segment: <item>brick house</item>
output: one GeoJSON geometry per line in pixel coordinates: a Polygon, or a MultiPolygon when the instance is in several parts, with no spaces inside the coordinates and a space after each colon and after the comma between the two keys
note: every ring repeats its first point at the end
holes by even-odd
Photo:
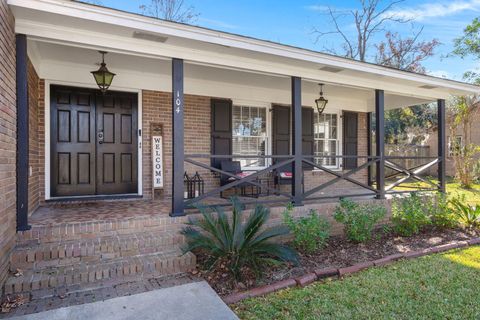
{"type": "MultiPolygon", "coordinates": [[[[454,161],[452,155],[455,145],[460,145],[464,146],[466,142],[464,135],[463,126],[459,126],[452,135],[450,128],[450,120],[447,115],[446,122],[446,151],[445,172],[447,176],[452,177],[456,176],[454,161]]],[[[477,112],[473,112],[473,119],[471,128],[468,130],[469,140],[472,143],[480,147],[480,127],[476,125],[480,119],[480,114],[477,112]]],[[[429,147],[431,154],[436,154],[438,149],[438,132],[437,127],[431,128],[431,133],[426,143],[429,147]]]]}
{"type": "MultiPolygon", "coordinates": [[[[382,202],[386,195],[397,192],[395,186],[385,186],[384,168],[394,166],[394,160],[384,156],[383,114],[385,109],[437,101],[441,125],[445,114],[444,100],[451,94],[469,94],[479,89],[468,84],[405,72],[275,43],[156,19],[71,1],[49,0],[0,0],[0,96],[1,100],[0,129],[1,204],[0,209],[0,279],[6,293],[56,288],[60,285],[86,285],[108,280],[119,281],[138,275],[161,275],[185,271],[195,266],[195,256],[179,254],[178,245],[183,240],[177,233],[195,202],[226,204],[223,194],[238,194],[245,203],[265,203],[272,206],[273,223],[279,223],[282,205],[293,201],[300,215],[315,207],[328,217],[340,196],[376,198],[382,202]],[[108,69],[117,74],[106,93],[101,93],[91,73],[102,59],[99,51],[106,51],[105,59],[108,69]],[[316,102],[319,97],[319,83],[323,83],[323,95],[329,102],[320,114],[316,102]],[[193,177],[197,171],[203,183],[185,183],[184,174],[193,177]],[[376,129],[376,151],[370,148],[370,129],[376,129]],[[24,269],[22,277],[8,277],[8,270],[24,269]],[[376,181],[369,181],[369,170],[376,170],[376,181]],[[377,121],[371,121],[374,111],[377,121]]],[[[428,159],[427,167],[437,166],[441,182],[439,188],[444,188],[445,125],[438,130],[439,143],[438,154],[428,159]]],[[[402,175],[406,168],[397,168],[402,175]]]]}

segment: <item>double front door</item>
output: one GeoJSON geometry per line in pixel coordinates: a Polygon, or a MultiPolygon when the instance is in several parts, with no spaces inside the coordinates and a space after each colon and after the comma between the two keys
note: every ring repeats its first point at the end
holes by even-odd
{"type": "Polygon", "coordinates": [[[51,197],[124,194],[137,193],[138,181],[138,101],[137,94],[111,91],[104,94],[97,90],[59,86],[52,86],[50,93],[50,103],[51,179],[51,197]]]}

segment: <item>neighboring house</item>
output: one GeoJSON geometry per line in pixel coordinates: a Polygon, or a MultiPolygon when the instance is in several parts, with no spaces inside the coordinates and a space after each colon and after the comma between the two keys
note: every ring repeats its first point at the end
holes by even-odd
{"type": "MultiPolygon", "coordinates": [[[[193,255],[183,256],[171,248],[181,240],[176,233],[185,221],[185,212],[198,201],[226,204],[218,194],[231,191],[234,186],[255,197],[241,197],[247,203],[267,202],[273,206],[293,202],[299,209],[304,204],[327,210],[325,202],[343,196],[367,196],[382,199],[395,190],[384,187],[383,172],[385,168],[383,114],[385,109],[437,101],[440,115],[445,115],[444,100],[451,94],[469,94],[478,90],[473,85],[402,71],[266,41],[142,16],[86,4],[61,0],[0,0],[0,96],[1,100],[0,129],[0,283],[6,279],[8,269],[22,268],[24,276],[8,278],[5,293],[45,289],[63,285],[94,283],[103,280],[117,281],[140,274],[164,274],[184,271],[196,264],[193,255]],[[108,69],[116,74],[108,91],[102,95],[91,74],[101,57],[98,51],[109,51],[105,58],[108,69]],[[184,172],[191,176],[198,172],[204,183],[193,192],[195,199],[185,199],[191,190],[184,180],[184,172]],[[369,152],[369,126],[376,126],[378,157],[369,152]],[[319,83],[325,83],[323,93],[328,102],[324,111],[319,115],[315,100],[319,99],[319,83]],[[377,182],[368,184],[367,172],[376,163],[377,182]],[[370,123],[368,114],[376,111],[377,124],[370,123]]],[[[441,177],[444,152],[440,149],[437,160],[441,177]]],[[[444,143],[445,127],[441,125],[438,135],[444,143]]]]}
{"type": "MultiPolygon", "coordinates": [[[[455,146],[464,146],[466,142],[463,131],[462,126],[456,129],[453,135],[449,127],[451,126],[449,117],[447,117],[446,124],[446,141],[447,145],[446,160],[446,175],[450,177],[455,177],[456,174],[454,161],[452,155],[455,151],[455,146]]],[[[476,125],[480,122],[480,113],[475,111],[472,115],[473,119],[471,128],[469,131],[470,139],[471,143],[475,144],[480,147],[480,126],[476,125]]],[[[438,127],[431,128],[431,133],[428,138],[426,144],[430,149],[430,154],[436,155],[438,151],[438,127]]]]}

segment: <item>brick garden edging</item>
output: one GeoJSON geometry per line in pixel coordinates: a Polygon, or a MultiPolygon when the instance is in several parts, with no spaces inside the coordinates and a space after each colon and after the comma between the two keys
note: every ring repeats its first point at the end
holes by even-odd
{"type": "Polygon", "coordinates": [[[338,268],[330,268],[318,269],[313,272],[297,277],[282,280],[274,283],[244,291],[231,294],[223,298],[225,304],[234,304],[239,302],[244,299],[261,296],[283,289],[297,286],[302,288],[316,281],[328,278],[337,277],[341,277],[350,275],[371,267],[385,266],[401,259],[411,259],[432,254],[445,252],[450,250],[463,248],[469,246],[480,245],[480,237],[464,241],[458,241],[451,243],[445,244],[410,252],[394,254],[372,261],[362,262],[348,267],[338,268]]]}

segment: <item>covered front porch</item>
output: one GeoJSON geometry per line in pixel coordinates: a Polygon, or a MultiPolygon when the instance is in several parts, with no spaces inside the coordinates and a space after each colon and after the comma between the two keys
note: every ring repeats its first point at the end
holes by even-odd
{"type": "Polygon", "coordinates": [[[16,16],[17,48],[17,87],[25,89],[19,91],[19,128],[29,128],[19,134],[19,188],[28,192],[19,193],[18,230],[26,230],[30,223],[84,215],[80,220],[108,217],[116,210],[123,217],[137,213],[183,216],[198,204],[227,205],[229,196],[239,196],[245,204],[266,204],[277,208],[290,202],[299,207],[306,204],[332,202],[341,197],[360,197],[383,199],[388,195],[412,191],[401,188],[401,184],[412,180],[422,182],[422,191],[445,190],[445,100],[449,95],[468,92],[471,88],[464,84],[362,63],[269,42],[241,37],[105,9],[109,14],[100,21],[95,8],[82,3],[68,3],[68,10],[62,10],[64,4],[53,1],[44,6],[10,0],[10,4],[16,16]],[[384,111],[388,109],[433,103],[438,115],[438,154],[419,157],[385,155],[384,111]],[[107,93],[101,94],[91,75],[101,57],[98,51],[107,51],[105,63],[116,75],[107,93]],[[325,110],[318,110],[315,100],[319,98],[319,82],[328,101],[325,110]],[[431,182],[423,176],[433,168],[438,180],[431,182]],[[406,158],[416,158],[416,166],[402,165],[406,158]],[[76,12],[75,19],[65,19],[76,12]]]}

